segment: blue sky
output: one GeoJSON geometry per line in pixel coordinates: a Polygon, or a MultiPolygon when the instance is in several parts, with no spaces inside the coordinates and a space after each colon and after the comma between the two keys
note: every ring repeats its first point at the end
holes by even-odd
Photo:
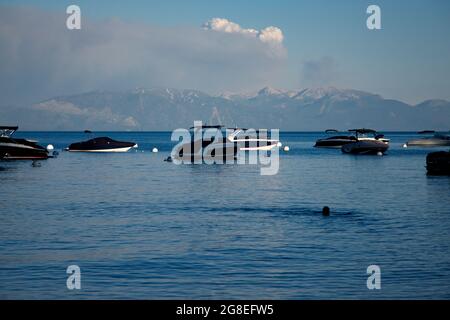
{"type": "MultiPolygon", "coordinates": [[[[450,1],[356,1],[301,1],[297,0],[265,1],[208,1],[204,0],[180,1],[171,0],[161,1],[107,1],[103,0],[73,1],[45,1],[0,1],[3,4],[36,6],[50,11],[63,13],[69,4],[76,4],[81,7],[82,16],[96,21],[115,17],[129,23],[139,22],[154,26],[172,28],[199,27],[208,20],[215,17],[225,18],[238,24],[244,28],[262,29],[268,26],[275,26],[282,29],[287,56],[283,76],[271,85],[291,89],[312,86],[333,86],[365,90],[412,103],[431,98],[440,98],[450,100],[450,1]],[[380,5],[382,16],[382,30],[369,31],[366,27],[366,7],[371,4],[380,5]],[[329,61],[323,72],[329,75],[316,79],[314,83],[302,75],[305,65],[309,63],[321,65],[321,61],[329,61]]],[[[198,88],[208,91],[208,88],[198,88]]]]}

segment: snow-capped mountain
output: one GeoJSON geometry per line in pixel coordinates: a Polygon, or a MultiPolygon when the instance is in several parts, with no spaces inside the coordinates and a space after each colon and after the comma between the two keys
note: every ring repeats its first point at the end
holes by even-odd
{"type": "Polygon", "coordinates": [[[124,92],[94,91],[76,95],[57,97],[22,108],[0,107],[0,119],[3,124],[19,124],[22,130],[82,130],[88,128],[95,130],[171,130],[192,125],[194,120],[201,120],[205,123],[258,128],[279,128],[283,130],[323,130],[327,128],[346,129],[353,127],[368,127],[380,130],[420,130],[425,129],[450,130],[450,102],[443,100],[428,100],[413,106],[397,100],[385,99],[379,95],[351,89],[340,89],[332,87],[295,90],[283,90],[266,87],[258,91],[243,93],[225,93],[215,96],[196,90],[183,90],[167,88],[139,88],[124,92]]]}

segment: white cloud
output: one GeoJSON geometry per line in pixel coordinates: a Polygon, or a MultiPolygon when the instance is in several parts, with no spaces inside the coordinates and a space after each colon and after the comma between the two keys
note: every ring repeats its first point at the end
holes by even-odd
{"type": "Polygon", "coordinates": [[[279,28],[271,26],[260,31],[259,36],[259,37],[262,42],[273,43],[282,43],[284,38],[282,31],[279,28]]]}
{"type": "Polygon", "coordinates": [[[203,25],[204,29],[209,30],[220,32],[229,33],[235,33],[252,36],[257,38],[264,43],[280,45],[282,44],[284,37],[281,29],[277,27],[271,26],[265,28],[259,31],[254,29],[247,29],[243,28],[238,24],[234,22],[228,20],[224,18],[213,18],[208,21],[203,25]]]}

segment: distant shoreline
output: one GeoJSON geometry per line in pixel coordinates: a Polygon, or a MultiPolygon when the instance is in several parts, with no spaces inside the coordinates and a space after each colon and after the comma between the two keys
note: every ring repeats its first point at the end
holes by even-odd
{"type": "MultiPolygon", "coordinates": [[[[171,130],[154,130],[134,131],[112,130],[102,130],[98,131],[92,131],[92,134],[101,133],[158,133],[171,133],[171,130]]],[[[37,132],[48,133],[84,133],[84,130],[74,131],[76,130],[67,130],[69,131],[61,130],[21,130],[17,133],[37,132]]],[[[387,133],[397,133],[418,134],[419,130],[407,131],[385,130],[378,130],[376,131],[387,133]]],[[[325,133],[324,130],[310,131],[290,131],[280,130],[280,133],[325,133]]],[[[436,130],[436,133],[445,133],[450,132],[450,130],[447,131],[443,130],[436,130]]],[[[338,132],[348,132],[346,130],[338,132]]]]}

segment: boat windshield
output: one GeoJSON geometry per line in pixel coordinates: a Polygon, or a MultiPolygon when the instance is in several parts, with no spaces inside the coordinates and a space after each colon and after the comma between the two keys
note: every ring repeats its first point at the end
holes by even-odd
{"type": "Polygon", "coordinates": [[[17,127],[12,127],[0,126],[0,136],[3,137],[9,137],[19,128],[17,127]]]}
{"type": "Polygon", "coordinates": [[[364,129],[350,129],[349,132],[351,132],[357,136],[355,137],[371,137],[376,136],[378,135],[377,131],[370,129],[366,129],[362,128],[364,129]]]}

